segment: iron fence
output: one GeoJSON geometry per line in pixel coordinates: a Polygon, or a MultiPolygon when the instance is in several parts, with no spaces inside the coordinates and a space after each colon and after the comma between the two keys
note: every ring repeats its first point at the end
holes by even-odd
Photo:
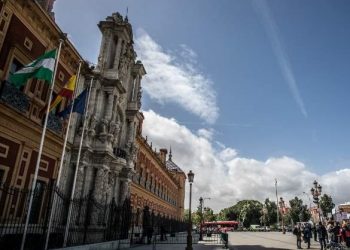
{"type": "MultiPolygon", "coordinates": [[[[124,203],[120,205],[113,199],[109,202],[100,203],[96,201],[91,192],[85,197],[71,200],[55,186],[53,182],[48,185],[39,181],[34,191],[33,205],[30,217],[26,242],[25,249],[30,250],[34,249],[37,250],[44,249],[45,242],[48,231],[49,217],[52,210],[52,220],[48,243],[49,249],[62,247],[67,223],[68,209],[71,202],[72,209],[71,217],[68,229],[67,246],[79,245],[109,241],[118,240],[124,244],[132,245],[152,243],[165,244],[179,244],[186,242],[188,224],[180,221],[151,213],[149,213],[149,209],[146,205],[143,212],[143,216],[133,213],[129,199],[126,199],[124,203]]],[[[0,184],[0,244],[1,248],[11,250],[19,249],[24,230],[27,208],[29,201],[30,195],[32,191],[27,189],[20,189],[0,184]]],[[[194,234],[193,239],[194,243],[198,242],[198,236],[194,234]]]]}

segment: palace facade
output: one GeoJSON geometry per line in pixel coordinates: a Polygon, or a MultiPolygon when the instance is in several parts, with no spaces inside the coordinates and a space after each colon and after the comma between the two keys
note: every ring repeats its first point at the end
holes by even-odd
{"type": "Polygon", "coordinates": [[[146,206],[149,208],[149,212],[162,217],[175,220],[183,220],[184,207],[185,185],[186,177],[185,173],[173,162],[171,149],[167,160],[167,149],[161,149],[157,152],[142,134],[142,128],[143,114],[139,115],[140,120],[136,138],[136,144],[139,149],[135,171],[131,184],[131,203],[133,210],[133,212],[140,222],[141,219],[139,217],[146,206]]]}
{"type": "MultiPolygon", "coordinates": [[[[57,48],[60,38],[65,40],[61,52],[55,82],[54,92],[58,93],[69,78],[76,73],[79,62],[82,58],[72,44],[68,41],[53,19],[51,14],[52,0],[42,1],[40,5],[37,1],[17,0],[0,1],[0,77],[1,81],[0,116],[0,184],[20,189],[28,189],[31,185],[37,158],[39,145],[43,127],[43,115],[41,111],[47,104],[49,96],[49,85],[41,80],[31,79],[20,90],[5,82],[10,75],[23,66],[29,63],[47,51],[57,48]]],[[[38,190],[51,182],[56,178],[63,145],[64,123],[52,114],[49,119],[43,154],[41,162],[37,186],[38,190]]],[[[21,215],[23,210],[19,211],[19,200],[14,200],[9,211],[0,209],[0,213],[10,213],[21,215]]],[[[62,110],[67,103],[63,102],[56,110],[62,110]]],[[[37,207],[40,211],[42,200],[39,199],[37,207]]]]}
{"type": "MultiPolygon", "coordinates": [[[[146,72],[141,62],[136,60],[136,54],[133,47],[133,36],[131,24],[117,12],[100,22],[98,26],[102,34],[102,38],[98,63],[92,72],[82,77],[83,84],[87,87],[92,83],[91,95],[87,113],[87,124],[84,136],[75,192],[75,198],[84,197],[91,194],[97,202],[104,204],[109,203],[113,200],[118,204],[123,204],[124,200],[130,196],[130,184],[134,169],[134,164],[137,154],[137,146],[135,142],[136,129],[138,125],[138,116],[141,105],[141,79],[146,72]]],[[[63,185],[67,191],[71,187],[76,166],[79,144],[81,138],[82,122],[78,121],[76,131],[73,135],[74,142],[72,150],[70,163],[65,166],[63,185]]]]}
{"type": "MultiPolygon", "coordinates": [[[[79,93],[85,88],[91,87],[86,115],[73,114],[62,170],[59,169],[67,123],[55,115],[69,105],[65,99],[49,115],[45,140],[29,222],[31,226],[28,232],[33,237],[27,245],[28,249],[41,249],[46,232],[51,210],[53,220],[50,230],[48,245],[51,248],[120,239],[128,236],[128,231],[136,224],[130,224],[137,214],[137,223],[143,224],[145,217],[143,211],[147,210],[163,219],[171,221],[182,221],[184,208],[185,174],[173,161],[171,151],[167,160],[167,150],[163,149],[156,153],[142,135],[141,90],[141,81],[146,72],[133,47],[133,31],[127,17],[123,17],[118,13],[114,13],[98,24],[102,37],[97,65],[91,67],[84,62],[78,84],[79,93]],[[69,234],[67,242],[62,242],[66,226],[69,234]],[[70,203],[72,208],[71,221],[67,211],[70,203]],[[82,140],[80,162],[78,166],[78,153],[80,146],[82,140]],[[60,182],[57,181],[59,171],[62,173],[60,182]],[[84,122],[86,126],[84,135],[82,129],[84,122]],[[73,201],[69,198],[73,193],[73,201]]],[[[49,84],[37,79],[31,79],[18,90],[8,82],[9,76],[47,51],[57,48],[60,39],[64,40],[58,64],[54,88],[54,98],[72,75],[77,74],[78,66],[83,59],[55,22],[52,10],[54,0],[0,0],[0,199],[0,242],[2,246],[9,248],[17,247],[22,237],[27,208],[29,193],[33,179],[43,127],[44,109],[48,104],[49,84]]]]}

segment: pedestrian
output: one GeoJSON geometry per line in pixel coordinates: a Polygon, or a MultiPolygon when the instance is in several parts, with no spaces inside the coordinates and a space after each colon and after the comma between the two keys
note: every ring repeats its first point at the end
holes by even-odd
{"type": "Polygon", "coordinates": [[[296,225],[293,231],[293,233],[296,237],[297,243],[297,249],[302,249],[301,245],[302,231],[300,227],[300,224],[296,225]]]}
{"type": "Polygon", "coordinates": [[[336,224],[334,228],[333,227],[334,238],[334,242],[339,243],[340,243],[340,239],[339,239],[341,235],[341,228],[339,222],[336,222],[336,224]]]}
{"type": "Polygon", "coordinates": [[[160,240],[162,240],[160,241],[167,240],[166,231],[165,227],[163,226],[165,225],[161,225],[160,230],[160,234],[161,234],[160,238],[161,236],[160,240]]]}
{"type": "Polygon", "coordinates": [[[317,227],[315,223],[314,224],[312,229],[314,237],[314,241],[318,242],[317,241],[317,227]]]}
{"type": "Polygon", "coordinates": [[[307,244],[307,248],[310,249],[310,240],[312,237],[311,227],[310,224],[307,223],[304,228],[303,233],[304,242],[307,244]]]}
{"type": "MultiPolygon", "coordinates": [[[[329,221],[327,225],[327,233],[330,239],[330,241],[336,242],[335,241],[334,225],[334,222],[333,221],[329,221]]],[[[327,244],[329,242],[327,237],[326,240],[327,244]]]]}
{"type": "Polygon", "coordinates": [[[319,222],[319,225],[317,231],[320,244],[321,248],[321,250],[326,249],[326,239],[327,231],[325,227],[322,223],[323,222],[319,222]]]}
{"type": "Polygon", "coordinates": [[[350,247],[350,223],[348,222],[345,228],[345,242],[347,247],[350,247]]]}

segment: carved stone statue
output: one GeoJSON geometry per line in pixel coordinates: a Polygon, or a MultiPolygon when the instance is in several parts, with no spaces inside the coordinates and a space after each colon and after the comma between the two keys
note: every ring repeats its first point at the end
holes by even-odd
{"type": "Polygon", "coordinates": [[[107,134],[107,121],[106,119],[102,119],[100,123],[100,134],[107,134]]]}

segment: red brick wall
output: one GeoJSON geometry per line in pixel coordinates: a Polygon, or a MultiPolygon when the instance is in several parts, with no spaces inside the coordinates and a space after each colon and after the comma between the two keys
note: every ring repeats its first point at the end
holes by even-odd
{"type": "Polygon", "coordinates": [[[16,160],[19,151],[20,145],[17,143],[0,136],[0,154],[1,155],[5,153],[4,148],[1,144],[3,144],[9,147],[8,150],[7,155],[6,157],[2,157],[0,156],[0,160],[1,164],[2,165],[9,168],[9,169],[6,180],[4,181],[5,185],[9,185],[15,168],[16,160]]]}
{"type": "Polygon", "coordinates": [[[26,54],[29,59],[33,60],[38,57],[45,52],[46,48],[44,46],[30,31],[18,18],[17,16],[13,15],[6,35],[2,49],[0,53],[0,69],[4,70],[5,65],[10,51],[11,47],[16,47],[26,54]],[[24,41],[27,36],[33,43],[32,49],[29,51],[24,45],[24,41]]]}

